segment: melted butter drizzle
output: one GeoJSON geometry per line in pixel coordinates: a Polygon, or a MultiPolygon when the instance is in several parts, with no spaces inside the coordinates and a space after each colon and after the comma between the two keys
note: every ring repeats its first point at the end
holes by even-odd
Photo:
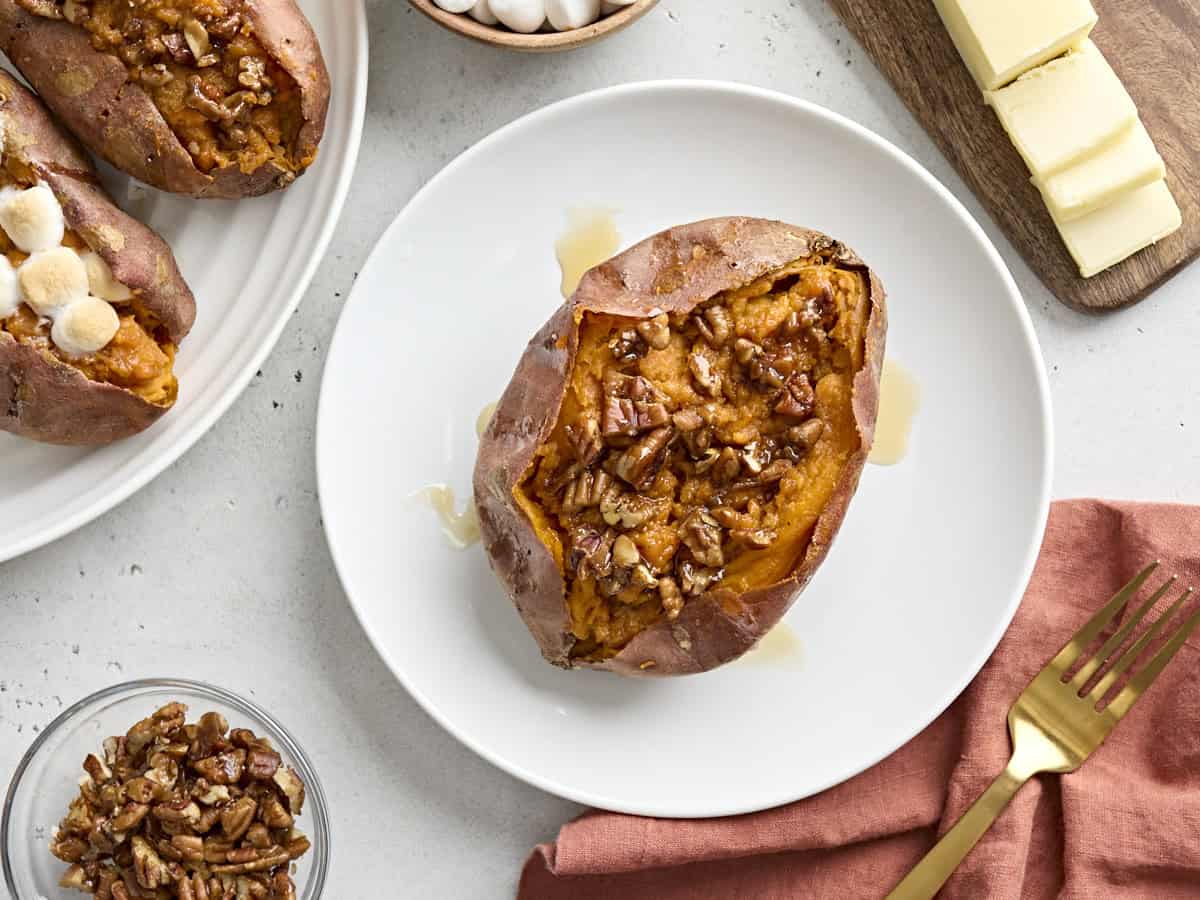
{"type": "Polygon", "coordinates": [[[568,211],[569,228],[555,243],[556,256],[562,273],[561,291],[564,298],[569,298],[575,291],[584,274],[593,267],[611,258],[620,247],[620,238],[614,218],[614,211],[606,208],[575,208],[568,211]]]}
{"type": "Polygon", "coordinates": [[[476,431],[477,437],[481,438],[486,430],[498,406],[498,402],[493,402],[484,406],[477,417],[476,424],[476,431]]]}
{"type": "Polygon", "coordinates": [[[791,668],[797,668],[803,665],[803,645],[794,629],[785,622],[780,622],[773,627],[743,659],[755,664],[784,664],[791,668]]]}
{"type": "Polygon", "coordinates": [[[913,423],[920,406],[920,387],[914,376],[891,358],[885,359],[880,388],[880,404],[873,447],[869,456],[869,462],[880,465],[894,465],[902,461],[908,453],[913,423]]]}
{"type": "Polygon", "coordinates": [[[438,515],[444,533],[452,545],[458,549],[465,549],[480,541],[480,528],[474,504],[469,501],[461,514],[457,512],[455,494],[452,488],[446,485],[432,485],[425,488],[418,494],[438,515]]]}
{"type": "MultiPolygon", "coordinates": [[[[474,503],[469,500],[462,514],[458,513],[454,490],[445,484],[435,484],[422,489],[417,495],[437,513],[444,533],[450,543],[457,549],[465,549],[479,542],[481,536],[479,523],[474,503]]],[[[477,436],[481,437],[486,430],[498,406],[498,402],[493,402],[484,406],[477,417],[475,425],[477,436]]]]}

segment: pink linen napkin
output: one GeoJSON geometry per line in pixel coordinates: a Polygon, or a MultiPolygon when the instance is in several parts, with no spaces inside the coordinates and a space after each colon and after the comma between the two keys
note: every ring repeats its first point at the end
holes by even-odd
{"type": "MultiPolygon", "coordinates": [[[[771,811],[733,818],[684,821],[651,819],[594,811],[562,827],[556,843],[537,846],[523,869],[519,900],[618,898],[625,900],[705,900],[715,898],[882,898],[1000,772],[1011,753],[1004,716],[1015,698],[1060,647],[1115,591],[1148,561],[1161,559],[1163,572],[1200,586],[1200,507],[1082,500],[1055,503],[1036,570],[1013,624],[981,674],[937,721],[878,766],[823,794],[771,811]]],[[[1041,776],[1028,783],[939,895],[947,900],[1109,900],[1167,900],[1200,897],[1200,635],[1198,631],[1108,740],[1078,772],[1064,776],[1041,776]]]]}

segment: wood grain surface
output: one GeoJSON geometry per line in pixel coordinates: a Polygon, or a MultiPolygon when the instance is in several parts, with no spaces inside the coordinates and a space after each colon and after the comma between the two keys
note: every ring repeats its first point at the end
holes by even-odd
{"type": "Polygon", "coordinates": [[[1200,254],[1200,0],[1093,0],[1101,21],[1092,35],[1127,86],[1168,167],[1168,182],[1183,213],[1182,230],[1092,279],[1081,278],[1019,156],[963,64],[931,0],[829,0],[832,5],[931,136],[1052,293],[1071,307],[1092,310],[1114,309],[1138,301],[1200,254]]]}

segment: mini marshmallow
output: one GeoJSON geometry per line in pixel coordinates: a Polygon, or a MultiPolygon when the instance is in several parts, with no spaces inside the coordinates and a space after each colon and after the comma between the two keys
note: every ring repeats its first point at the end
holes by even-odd
{"type": "Polygon", "coordinates": [[[564,31],[579,28],[593,23],[600,17],[600,0],[545,0],[546,14],[551,25],[558,31],[564,31]]]}
{"type": "Polygon", "coordinates": [[[473,7],[468,11],[471,17],[482,24],[489,25],[494,25],[499,24],[499,20],[493,12],[489,0],[476,0],[473,7]]]}
{"type": "Polygon", "coordinates": [[[0,226],[16,246],[25,253],[32,253],[57,247],[62,242],[65,232],[65,222],[61,207],[49,186],[42,182],[33,187],[26,189],[7,188],[0,192],[0,226]]]}
{"type": "Polygon", "coordinates": [[[0,319],[6,318],[16,312],[21,303],[21,298],[17,278],[16,271],[6,256],[0,255],[0,319]]]}
{"type": "Polygon", "coordinates": [[[57,316],[51,330],[51,337],[56,346],[69,356],[79,357],[94,353],[105,347],[115,336],[120,326],[119,317],[110,304],[96,297],[88,296],[73,303],[57,316]]]}
{"type": "Polygon", "coordinates": [[[107,262],[97,253],[91,250],[86,250],[79,253],[87,274],[89,292],[94,296],[112,303],[122,303],[133,299],[133,292],[124,284],[116,280],[107,262]]]}
{"type": "Polygon", "coordinates": [[[19,282],[25,301],[38,315],[51,317],[71,304],[88,296],[88,274],[83,262],[75,251],[66,247],[58,247],[34,253],[20,266],[17,273],[19,282]]]}
{"type": "Polygon", "coordinates": [[[461,14],[469,11],[476,0],[433,0],[436,6],[448,12],[461,14]]]}
{"type": "Polygon", "coordinates": [[[546,21],[545,0],[488,0],[491,10],[501,23],[514,31],[527,34],[536,32],[546,21]]]}

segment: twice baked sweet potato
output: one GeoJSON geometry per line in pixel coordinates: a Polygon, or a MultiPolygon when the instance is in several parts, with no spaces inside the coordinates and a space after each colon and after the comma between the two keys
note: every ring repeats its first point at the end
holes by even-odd
{"type": "Polygon", "coordinates": [[[883,285],[850,249],[822,234],[783,223],[749,218],[723,218],[677,227],[655,236],[586,273],[575,294],[530,342],[481,442],[474,478],[475,501],[488,557],[547,660],[558,666],[599,668],[629,675],[675,675],[705,671],[743,655],[777,623],[822,562],[847,510],[873,439],[886,328],[883,285]]]}
{"type": "Polygon", "coordinates": [[[324,129],[330,94],[329,76],[313,28],[293,0],[0,0],[0,46],[48,105],[89,149],[130,175],[163,190],[199,197],[239,198],[264,194],[289,185],[313,163],[324,129]]]}
{"type": "Polygon", "coordinates": [[[177,346],[193,325],[196,304],[169,247],[154,231],[119,210],[100,186],[94,167],[73,141],[59,129],[37,98],[6,73],[0,72],[0,134],[4,143],[0,160],[0,429],[37,440],[60,444],[103,444],[137,433],[150,425],[174,404],[179,389],[172,367],[177,346]]]}

